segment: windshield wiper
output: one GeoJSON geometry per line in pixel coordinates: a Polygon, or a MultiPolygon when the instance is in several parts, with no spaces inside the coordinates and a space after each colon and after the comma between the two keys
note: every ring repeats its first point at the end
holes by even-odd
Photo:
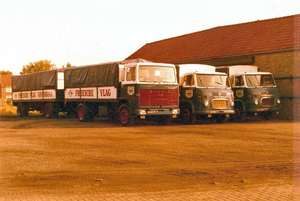
{"type": "Polygon", "coordinates": [[[253,86],[254,86],[251,81],[249,77],[247,78],[250,85],[253,86]]]}
{"type": "Polygon", "coordinates": [[[205,86],[201,78],[199,76],[198,78],[202,86],[205,86]]]}

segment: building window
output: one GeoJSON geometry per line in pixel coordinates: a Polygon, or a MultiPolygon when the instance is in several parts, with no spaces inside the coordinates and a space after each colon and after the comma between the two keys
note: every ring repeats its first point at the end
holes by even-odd
{"type": "Polygon", "coordinates": [[[12,93],[12,88],[10,87],[6,87],[6,93],[12,93]]]}

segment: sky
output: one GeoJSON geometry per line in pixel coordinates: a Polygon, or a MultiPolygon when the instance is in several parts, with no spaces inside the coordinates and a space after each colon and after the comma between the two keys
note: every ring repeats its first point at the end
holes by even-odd
{"type": "Polygon", "coordinates": [[[300,0],[186,0],[182,1],[166,0],[154,0],[148,1],[138,0],[22,0],[0,0],[0,70],[8,70],[18,75],[23,66],[36,61],[48,59],[59,68],[70,62],[72,66],[76,66],[123,60],[143,46],[148,43],[216,27],[286,16],[300,14],[300,0]]]}

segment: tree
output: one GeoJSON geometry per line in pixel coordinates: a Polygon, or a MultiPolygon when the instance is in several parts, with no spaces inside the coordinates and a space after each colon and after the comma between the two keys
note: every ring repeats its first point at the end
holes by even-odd
{"type": "MultiPolygon", "coordinates": [[[[66,67],[70,67],[73,66],[68,62],[66,66],[66,67]]],[[[63,69],[65,66],[63,65],[62,66],[63,69]]]]}
{"type": "Polygon", "coordinates": [[[67,67],[71,67],[72,66],[71,63],[68,62],[67,65],[67,67]]]}
{"type": "Polygon", "coordinates": [[[45,59],[47,60],[42,60],[34,62],[29,62],[29,64],[24,66],[23,64],[22,72],[19,73],[21,74],[26,74],[30,73],[39,72],[43,71],[56,69],[56,65],[55,64],[51,64],[51,60],[49,60],[45,59]]]}
{"type": "Polygon", "coordinates": [[[11,73],[8,69],[7,71],[3,70],[1,72],[0,70],[0,75],[12,75],[12,71],[11,73]]]}

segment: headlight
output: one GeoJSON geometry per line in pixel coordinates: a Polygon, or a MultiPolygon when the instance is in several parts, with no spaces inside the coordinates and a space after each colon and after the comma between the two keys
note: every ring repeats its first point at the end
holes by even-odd
{"type": "Polygon", "coordinates": [[[280,104],[280,99],[277,99],[277,103],[280,104]]]}
{"type": "Polygon", "coordinates": [[[145,115],[146,114],[146,110],[140,110],[140,115],[145,115]]]}
{"type": "Polygon", "coordinates": [[[181,110],[177,109],[173,109],[172,112],[172,114],[179,114],[180,112],[179,111],[181,110]]]}
{"type": "Polygon", "coordinates": [[[230,103],[231,107],[234,107],[234,102],[233,101],[230,103]]]}
{"type": "Polygon", "coordinates": [[[258,100],[256,98],[254,101],[255,106],[256,105],[258,105],[258,100]]]}
{"type": "Polygon", "coordinates": [[[204,101],[204,104],[207,108],[209,104],[209,102],[208,101],[204,101]]]}

